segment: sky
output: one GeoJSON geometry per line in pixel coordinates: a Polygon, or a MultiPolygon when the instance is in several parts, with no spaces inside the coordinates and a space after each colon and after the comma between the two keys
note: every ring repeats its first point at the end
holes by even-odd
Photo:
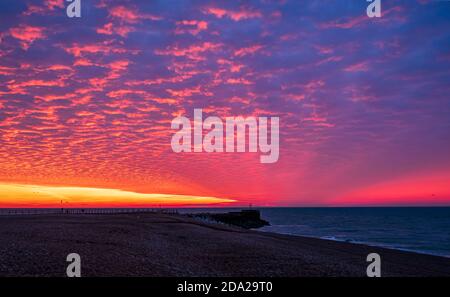
{"type": "Polygon", "coordinates": [[[57,206],[63,200],[73,206],[130,206],[160,204],[194,205],[321,206],[436,205],[450,205],[450,1],[382,1],[382,18],[369,18],[366,14],[367,1],[363,0],[257,1],[81,1],[81,18],[67,18],[63,0],[21,1],[2,0],[0,4],[0,207],[57,206]],[[202,108],[205,116],[232,117],[237,116],[280,117],[280,152],[278,162],[270,164],[259,163],[260,153],[174,153],[170,144],[174,132],[170,122],[177,116],[193,117],[194,108],[202,108]]]}

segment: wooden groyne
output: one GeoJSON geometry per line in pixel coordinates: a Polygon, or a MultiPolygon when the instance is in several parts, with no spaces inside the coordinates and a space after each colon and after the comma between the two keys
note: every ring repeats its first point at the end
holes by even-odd
{"type": "Polygon", "coordinates": [[[242,210],[238,212],[216,213],[208,213],[192,214],[191,216],[215,221],[248,229],[258,228],[270,225],[266,220],[261,219],[260,212],[259,210],[248,209],[246,210],[242,210]]]}

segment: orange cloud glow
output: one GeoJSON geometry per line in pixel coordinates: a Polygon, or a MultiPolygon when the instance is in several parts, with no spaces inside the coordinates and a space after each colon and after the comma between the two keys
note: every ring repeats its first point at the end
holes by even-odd
{"type": "Polygon", "coordinates": [[[61,203],[66,207],[145,207],[161,205],[166,206],[184,206],[207,205],[234,202],[235,200],[203,196],[160,194],[150,194],[127,191],[116,189],[83,187],[59,186],[50,186],[19,184],[9,184],[5,183],[0,185],[0,207],[60,207],[61,203]]]}

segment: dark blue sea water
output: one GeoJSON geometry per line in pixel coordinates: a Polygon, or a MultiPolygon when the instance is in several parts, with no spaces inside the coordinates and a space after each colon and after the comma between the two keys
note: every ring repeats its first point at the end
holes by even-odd
{"type": "MultiPolygon", "coordinates": [[[[450,207],[415,207],[407,208],[400,207],[396,208],[260,208],[262,217],[270,222],[271,226],[264,227],[258,230],[278,233],[307,236],[342,241],[347,241],[404,250],[450,257],[450,207]]],[[[212,209],[209,211],[227,211],[224,209],[212,209]]],[[[185,209],[180,212],[189,211],[185,209]]],[[[194,211],[204,211],[206,209],[194,211]]]]}

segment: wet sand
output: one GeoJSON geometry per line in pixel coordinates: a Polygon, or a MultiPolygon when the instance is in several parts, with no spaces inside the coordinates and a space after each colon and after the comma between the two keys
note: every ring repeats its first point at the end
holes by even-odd
{"type": "Polygon", "coordinates": [[[143,213],[139,214],[32,215],[0,216],[0,276],[65,276],[67,264],[66,257],[69,253],[78,253],[81,257],[81,276],[269,276],[366,276],[366,255],[374,252],[380,254],[382,276],[450,276],[450,259],[446,258],[399,251],[348,243],[246,230],[240,228],[203,222],[180,215],[170,214],[143,213]]]}

